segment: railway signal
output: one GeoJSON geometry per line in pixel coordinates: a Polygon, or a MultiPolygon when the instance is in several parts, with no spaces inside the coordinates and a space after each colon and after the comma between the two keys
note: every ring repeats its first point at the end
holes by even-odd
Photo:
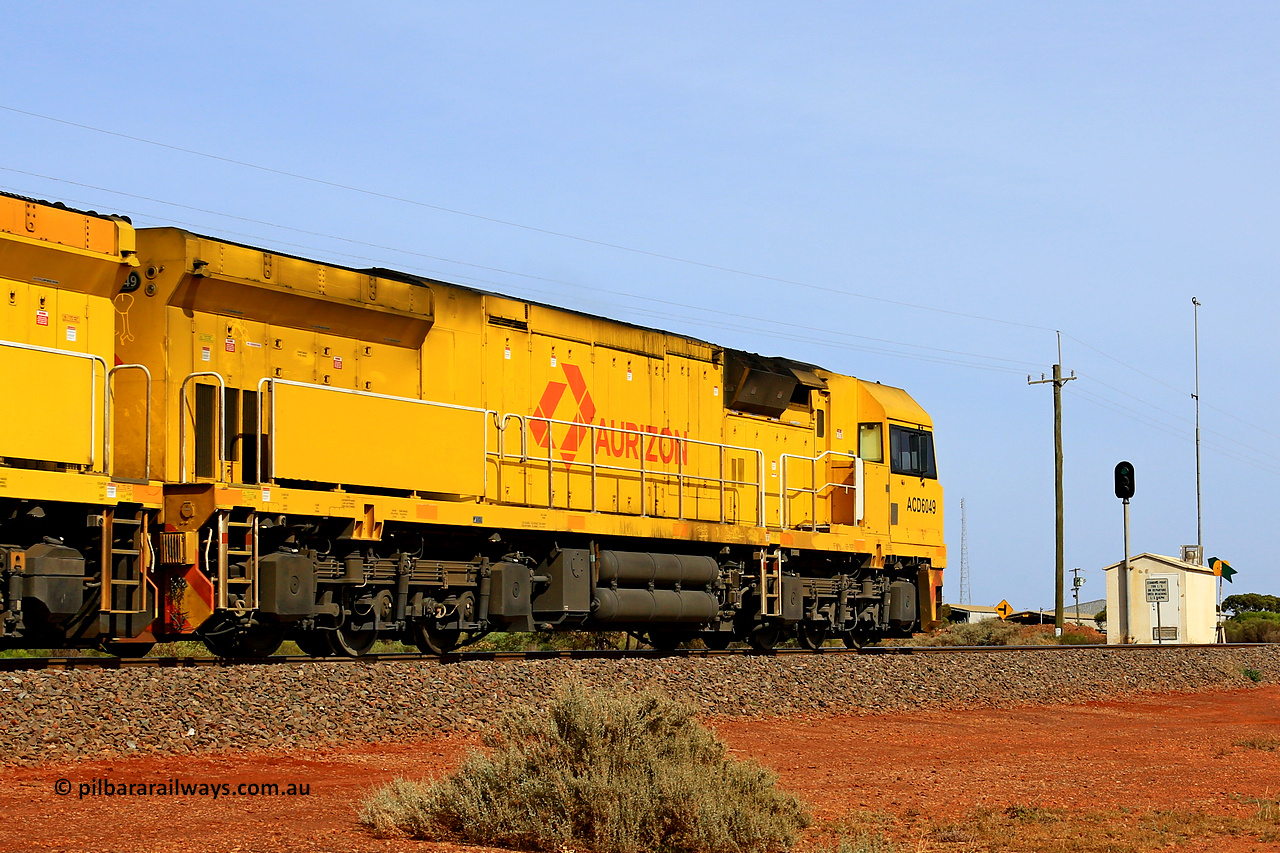
{"type": "Polygon", "coordinates": [[[1114,477],[1116,497],[1122,499],[1127,503],[1129,499],[1133,497],[1135,489],[1134,480],[1134,469],[1131,463],[1122,460],[1115,466],[1114,477]]]}
{"type": "Polygon", "coordinates": [[[1123,569],[1119,589],[1119,611],[1118,628],[1121,635],[1121,643],[1130,642],[1129,631],[1129,584],[1130,580],[1129,547],[1129,504],[1135,490],[1133,465],[1125,460],[1115,465],[1114,476],[1115,495],[1123,501],[1124,549],[1123,569]]]}

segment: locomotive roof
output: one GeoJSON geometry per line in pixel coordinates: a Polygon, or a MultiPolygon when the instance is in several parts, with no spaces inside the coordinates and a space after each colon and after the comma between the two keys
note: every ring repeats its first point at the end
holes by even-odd
{"type": "Polygon", "coordinates": [[[88,210],[72,207],[64,203],[29,197],[14,193],[0,191],[0,196],[28,203],[41,205],[66,211],[77,214],[91,217],[108,221],[122,221],[132,225],[132,219],[126,215],[108,214],[103,214],[92,210],[88,210]]]}
{"type": "MultiPolygon", "coordinates": [[[[432,284],[455,288],[477,294],[515,300],[547,309],[563,312],[586,318],[601,320],[637,330],[680,338],[720,350],[730,349],[719,344],[680,333],[552,304],[471,286],[383,267],[355,267],[329,261],[322,261],[286,252],[280,252],[212,235],[202,234],[168,226],[161,227],[189,234],[194,237],[254,251],[267,252],[280,257],[311,263],[424,287],[432,284]]],[[[821,366],[799,361],[782,356],[765,356],[749,353],[764,361],[784,362],[793,367],[811,370],[822,370],[835,373],[821,366]]],[[[146,231],[159,229],[145,228],[139,230],[146,231]]]]}
{"type": "MultiPolygon", "coordinates": [[[[518,300],[529,304],[592,319],[602,320],[637,330],[681,338],[724,351],[724,346],[685,334],[591,313],[572,308],[509,295],[472,286],[382,267],[353,267],[329,261],[322,261],[286,252],[270,250],[271,254],[308,263],[313,263],[424,287],[433,284],[455,288],[477,294],[518,300]]],[[[0,196],[110,221],[123,221],[132,225],[132,219],[126,215],[107,214],[71,207],[62,202],[56,202],[0,191],[0,196]]],[[[182,232],[198,238],[256,251],[269,251],[262,247],[171,226],[157,226],[138,230],[153,230],[168,229],[182,232]]],[[[834,372],[815,364],[799,361],[783,356],[763,356],[749,352],[763,361],[784,362],[796,368],[834,372]]]]}

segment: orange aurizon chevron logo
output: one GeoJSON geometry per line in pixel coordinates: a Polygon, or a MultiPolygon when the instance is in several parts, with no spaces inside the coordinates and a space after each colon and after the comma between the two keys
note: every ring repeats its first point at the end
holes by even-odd
{"type": "Polygon", "coordinates": [[[548,447],[551,440],[555,438],[555,451],[567,462],[573,461],[588,439],[590,432],[589,425],[595,422],[596,409],[580,367],[563,362],[560,366],[566,382],[549,381],[530,420],[529,429],[539,447],[548,447]],[[549,420],[572,423],[563,437],[558,436],[553,427],[563,425],[550,423],[549,420]]]}

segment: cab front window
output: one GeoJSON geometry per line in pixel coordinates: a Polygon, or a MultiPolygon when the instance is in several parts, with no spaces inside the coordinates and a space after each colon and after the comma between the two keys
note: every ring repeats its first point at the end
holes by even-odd
{"type": "Polygon", "coordinates": [[[896,426],[890,426],[890,458],[892,473],[931,479],[937,479],[932,434],[927,431],[896,426]]]}

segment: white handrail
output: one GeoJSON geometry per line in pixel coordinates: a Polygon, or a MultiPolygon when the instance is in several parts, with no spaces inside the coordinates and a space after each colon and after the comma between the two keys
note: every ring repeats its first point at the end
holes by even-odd
{"type": "Polygon", "coordinates": [[[186,393],[188,382],[197,377],[211,377],[217,379],[220,389],[216,419],[217,430],[215,482],[222,482],[225,445],[225,422],[226,384],[220,373],[209,371],[189,373],[180,385],[180,483],[187,483],[186,466],[186,393]]]}
{"type": "MultiPolygon", "coordinates": [[[[108,383],[107,394],[109,402],[114,400],[114,387],[111,383],[116,371],[128,369],[138,369],[144,373],[146,381],[146,398],[144,435],[145,455],[144,479],[151,479],[151,425],[152,377],[150,371],[145,365],[138,363],[117,364],[108,371],[108,383]]],[[[108,438],[107,449],[109,454],[112,446],[113,435],[108,438]]],[[[110,467],[110,455],[106,464],[110,467]]]]}
{"type": "Polygon", "coordinates": [[[789,499],[792,493],[811,494],[811,522],[816,530],[817,522],[817,497],[820,492],[831,486],[844,486],[843,483],[826,482],[822,486],[818,486],[817,464],[825,458],[837,456],[855,460],[855,523],[862,521],[863,497],[863,460],[854,454],[835,450],[829,450],[812,457],[795,454],[781,454],[779,458],[779,489],[780,523],[783,528],[790,527],[789,499]],[[812,488],[787,487],[787,460],[811,462],[812,470],[811,478],[812,488]]]}
{"type": "MultiPolygon", "coordinates": [[[[354,389],[347,389],[283,379],[267,377],[258,382],[259,398],[261,402],[264,383],[272,388],[277,385],[290,386],[377,399],[415,404],[458,411],[468,412],[497,417],[499,413],[488,409],[414,398],[389,395],[354,389]]],[[[260,481],[274,483],[275,445],[276,436],[275,397],[274,391],[271,395],[270,414],[270,450],[268,462],[270,469],[266,477],[259,476],[260,481]]],[[[488,433],[486,428],[484,437],[485,447],[481,460],[482,470],[482,495],[487,493],[488,433]]],[[[264,407],[259,402],[259,415],[255,437],[258,442],[259,456],[261,444],[261,417],[264,407]]]]}
{"type": "MultiPolygon", "coordinates": [[[[664,435],[643,430],[535,416],[523,418],[521,462],[548,462],[549,478],[554,465],[554,443],[551,437],[551,426],[557,425],[591,430],[591,461],[582,464],[591,469],[593,487],[592,512],[597,511],[595,496],[595,480],[598,471],[640,472],[641,478],[641,517],[648,516],[643,490],[649,475],[676,479],[682,486],[685,479],[721,484],[721,515],[723,519],[723,485],[749,486],[757,490],[757,520],[760,526],[765,526],[764,513],[764,499],[766,491],[764,480],[764,452],[757,448],[744,447],[674,435],[664,435]],[[595,461],[594,449],[599,431],[628,435],[651,436],[658,439],[667,438],[675,443],[674,457],[678,460],[676,473],[656,472],[648,470],[645,465],[645,453],[641,448],[639,469],[623,466],[604,464],[595,461]],[[721,456],[726,449],[756,456],[758,477],[756,481],[724,479],[722,463],[719,477],[684,473],[681,443],[717,448],[721,456]],[[527,451],[527,431],[530,422],[546,423],[548,427],[548,452],[546,456],[528,456],[527,451]]],[[[677,518],[683,518],[683,495],[681,491],[677,518]]],[[[547,508],[553,508],[554,502],[552,495],[547,508]]],[[[566,466],[574,463],[561,460],[566,466]]]]}
{"type": "MultiPolygon", "coordinates": [[[[96,385],[96,364],[102,364],[104,379],[103,421],[104,427],[104,458],[103,473],[111,474],[106,463],[109,452],[108,438],[109,434],[110,414],[106,401],[106,387],[108,383],[109,370],[106,360],[102,357],[92,353],[82,353],[4,340],[0,340],[0,345],[18,349],[91,360],[91,384],[96,385]]],[[[96,443],[94,439],[97,426],[97,397],[91,389],[91,401],[90,444],[88,466],[90,471],[94,471],[94,465],[96,461],[96,443]]]]}

